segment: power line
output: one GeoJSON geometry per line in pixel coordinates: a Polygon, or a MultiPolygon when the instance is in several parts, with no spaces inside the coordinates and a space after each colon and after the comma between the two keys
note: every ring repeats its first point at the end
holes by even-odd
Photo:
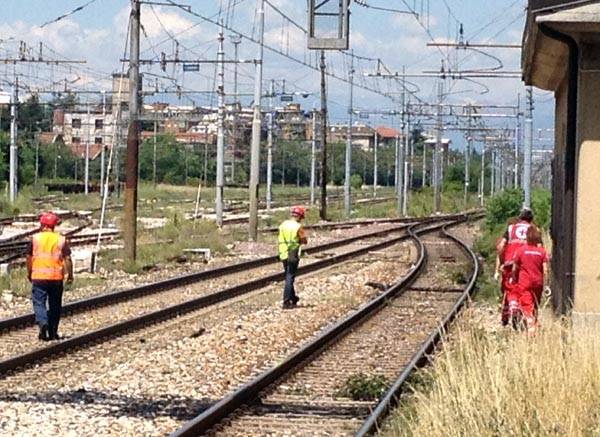
{"type": "Polygon", "coordinates": [[[75,14],[76,13],[82,10],[93,3],[97,1],[98,0],[91,0],[86,3],[85,4],[74,9],[70,12],[64,14],[39,26],[41,28],[42,28],[50,24],[52,24],[62,20],[63,19],[75,14]]]}
{"type": "MultiPolygon", "coordinates": [[[[263,44],[264,48],[272,52],[288,59],[292,61],[316,71],[320,71],[317,67],[310,64],[287,53],[285,53],[267,44],[263,44]]],[[[194,11],[182,8],[172,0],[166,0],[171,4],[202,20],[210,23],[214,25],[219,26],[217,21],[194,11]]],[[[229,26],[222,26],[227,30],[236,34],[242,38],[256,44],[260,43],[253,36],[249,36],[229,26]]],[[[386,95],[379,91],[368,86],[356,84],[356,86],[370,92],[372,92],[394,100],[391,96],[386,95]]],[[[348,79],[340,76],[327,70],[326,74],[330,77],[348,83],[348,79]]]]}

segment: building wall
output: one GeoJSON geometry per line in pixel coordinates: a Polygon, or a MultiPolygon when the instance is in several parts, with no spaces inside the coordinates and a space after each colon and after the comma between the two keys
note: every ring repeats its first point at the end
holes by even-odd
{"type": "Polygon", "coordinates": [[[597,117],[600,112],[600,55],[600,44],[589,44],[581,43],[581,68],[579,76],[578,116],[578,137],[577,142],[579,146],[577,161],[578,172],[576,186],[577,192],[575,258],[575,281],[574,294],[575,300],[574,311],[596,314],[600,314],[600,221],[600,170],[600,124],[597,117]]]}
{"type": "Polygon", "coordinates": [[[567,311],[569,307],[569,302],[572,298],[568,284],[570,280],[568,275],[571,270],[571,263],[569,246],[571,239],[570,230],[563,224],[565,212],[571,210],[567,205],[567,199],[565,187],[565,175],[567,100],[568,96],[566,78],[555,94],[556,101],[555,112],[555,152],[553,162],[553,176],[552,180],[553,202],[551,225],[551,236],[553,244],[552,265],[552,302],[555,309],[559,314],[567,311]]]}

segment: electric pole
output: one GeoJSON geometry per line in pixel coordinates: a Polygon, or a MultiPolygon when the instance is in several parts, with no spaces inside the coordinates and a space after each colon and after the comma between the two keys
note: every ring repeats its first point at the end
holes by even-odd
{"type": "Polygon", "coordinates": [[[521,127],[520,124],[520,94],[518,94],[517,103],[517,113],[515,130],[514,147],[514,187],[517,188],[519,187],[519,156],[521,127]]]}
{"type": "Polygon", "coordinates": [[[438,83],[438,96],[437,119],[436,135],[437,135],[434,153],[433,183],[434,187],[434,212],[437,213],[441,211],[441,164],[442,155],[441,157],[442,140],[443,118],[442,120],[443,112],[442,106],[443,102],[443,81],[441,78],[438,83]]]}
{"type": "Polygon", "coordinates": [[[533,132],[533,94],[532,87],[528,85],[527,92],[525,122],[525,139],[524,160],[523,181],[523,185],[525,197],[524,200],[524,207],[531,208],[531,176],[532,154],[533,132]]]}
{"type": "Polygon", "coordinates": [[[105,159],[106,137],[105,133],[106,119],[106,94],[104,90],[102,92],[102,145],[101,154],[100,177],[100,197],[102,198],[104,195],[104,189],[105,167],[105,159]]]}
{"type": "Polygon", "coordinates": [[[421,188],[425,188],[426,184],[427,161],[427,144],[423,140],[422,144],[423,148],[422,159],[422,175],[421,188]]]}
{"type": "Polygon", "coordinates": [[[91,135],[91,123],[90,106],[88,101],[87,108],[87,130],[85,150],[84,178],[84,194],[89,194],[89,159],[91,135]]]}
{"type": "Polygon", "coordinates": [[[375,128],[374,139],[374,146],[373,157],[374,161],[373,172],[373,197],[376,197],[377,193],[378,173],[378,143],[379,139],[378,137],[377,128],[375,128]]]}
{"type": "Polygon", "coordinates": [[[327,220],[327,179],[328,175],[327,156],[327,113],[326,74],[325,51],[321,50],[320,66],[321,76],[321,154],[321,195],[320,216],[321,220],[327,220]]]}
{"type": "Polygon", "coordinates": [[[345,171],[344,194],[344,204],[345,214],[348,219],[351,215],[351,171],[352,149],[353,108],[354,68],[354,61],[353,52],[351,52],[350,59],[349,80],[350,90],[348,116],[348,129],[345,156],[345,171]]]}
{"type": "Polygon", "coordinates": [[[485,188],[485,161],[486,145],[486,141],[484,138],[484,141],[482,145],[481,158],[481,172],[480,179],[481,189],[480,206],[482,207],[484,206],[485,188]]]}
{"type": "Polygon", "coordinates": [[[274,99],[273,99],[275,91],[275,81],[271,80],[270,88],[269,103],[268,125],[267,150],[267,187],[266,204],[267,210],[271,210],[272,196],[272,168],[273,138],[274,116],[274,99]]]}
{"type": "Polygon", "coordinates": [[[218,98],[217,142],[217,157],[216,180],[216,192],[215,201],[216,223],[220,229],[223,225],[223,206],[224,184],[224,112],[225,108],[224,95],[224,77],[225,73],[224,66],[224,43],[223,24],[221,19],[218,40],[219,43],[217,56],[218,62],[218,86],[217,90],[218,98]]]}
{"type": "Polygon", "coordinates": [[[11,202],[15,202],[18,189],[18,157],[17,140],[18,128],[17,124],[18,120],[18,77],[15,77],[11,107],[10,141],[10,145],[9,162],[10,166],[9,173],[9,197],[11,202]]]}
{"type": "Polygon", "coordinates": [[[256,66],[254,97],[251,150],[250,175],[249,192],[249,236],[252,241],[256,241],[258,234],[258,205],[259,183],[260,161],[261,114],[261,102],[262,86],[264,39],[264,23],[265,15],[264,0],[259,0],[258,18],[259,26],[258,32],[259,46],[258,60],[256,66]]]}
{"type": "Polygon", "coordinates": [[[315,200],[316,171],[316,155],[317,133],[317,112],[315,107],[313,105],[312,116],[312,130],[311,153],[311,162],[310,185],[310,204],[314,206],[315,200]]]}
{"type": "Polygon", "coordinates": [[[409,189],[412,179],[411,170],[410,172],[411,163],[408,156],[409,152],[409,145],[411,151],[410,155],[412,160],[412,142],[410,138],[410,113],[406,110],[406,122],[404,125],[404,151],[403,155],[404,159],[404,181],[403,185],[402,208],[402,214],[405,218],[408,214],[408,203],[409,189]]]}
{"type": "Polygon", "coordinates": [[[464,189],[464,205],[465,211],[468,207],[469,194],[470,178],[470,163],[472,144],[472,125],[473,117],[471,104],[467,107],[468,121],[467,144],[465,150],[465,162],[464,189]]]}
{"type": "Polygon", "coordinates": [[[139,0],[132,0],[131,24],[129,76],[129,122],[127,138],[127,151],[126,174],[123,228],[123,235],[126,261],[135,262],[137,253],[137,202],[138,168],[139,136],[140,127],[139,122],[139,88],[140,84],[139,69],[140,43],[140,13],[141,5],[139,0]]]}
{"type": "Polygon", "coordinates": [[[153,183],[155,187],[157,183],[157,127],[157,114],[156,112],[157,108],[155,107],[154,115],[153,138],[153,183]]]}
{"type": "Polygon", "coordinates": [[[235,110],[233,116],[233,137],[231,140],[232,148],[231,161],[231,180],[235,183],[236,152],[239,138],[238,131],[238,105],[239,101],[238,92],[238,74],[239,46],[242,40],[240,35],[234,34],[230,36],[232,44],[234,45],[234,80],[233,87],[235,110]]]}

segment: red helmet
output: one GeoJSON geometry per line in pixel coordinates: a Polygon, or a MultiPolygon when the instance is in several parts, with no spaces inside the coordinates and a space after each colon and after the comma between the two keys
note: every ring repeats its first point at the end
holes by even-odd
{"type": "Polygon", "coordinates": [[[301,206],[295,206],[291,208],[291,215],[295,216],[299,218],[304,218],[305,216],[305,208],[301,206]]]}
{"type": "Polygon", "coordinates": [[[40,215],[39,221],[42,226],[53,228],[59,223],[59,219],[57,215],[55,213],[51,212],[47,212],[40,215]]]}

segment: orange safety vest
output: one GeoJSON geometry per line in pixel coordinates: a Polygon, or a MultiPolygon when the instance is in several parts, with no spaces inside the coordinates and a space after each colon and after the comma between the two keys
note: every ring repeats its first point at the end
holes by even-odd
{"type": "Polygon", "coordinates": [[[66,241],[64,236],[52,231],[43,231],[34,235],[32,239],[32,269],[31,280],[64,280],[64,261],[62,253],[66,241]]]}

